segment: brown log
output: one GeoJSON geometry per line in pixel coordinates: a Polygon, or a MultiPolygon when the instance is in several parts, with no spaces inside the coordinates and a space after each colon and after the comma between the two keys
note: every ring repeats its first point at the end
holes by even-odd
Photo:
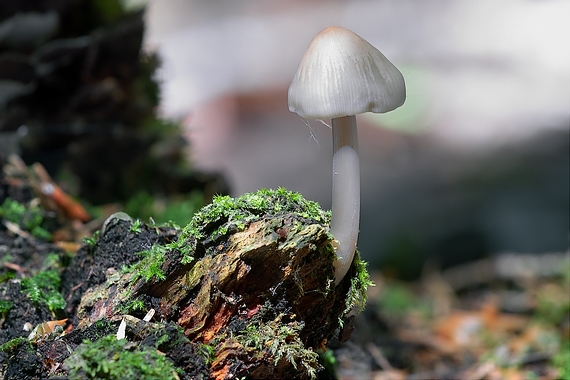
{"type": "MultiPolygon", "coordinates": [[[[167,247],[161,266],[164,276],[148,279],[138,278],[135,270],[122,274],[110,272],[106,283],[93,288],[84,295],[78,311],[82,326],[89,325],[104,316],[111,319],[120,318],[118,306],[140,297],[151,297],[159,306],[158,315],[164,321],[175,321],[184,331],[185,336],[194,344],[207,345],[212,348],[214,359],[209,362],[211,378],[222,379],[245,376],[249,378],[313,378],[320,368],[316,351],[325,346],[356,301],[355,294],[362,295],[365,284],[358,281],[358,272],[363,270],[360,259],[356,259],[348,275],[339,285],[335,287],[333,262],[336,258],[327,226],[298,212],[280,213],[263,213],[225,234],[215,234],[197,239],[183,231],[181,236],[193,250],[193,261],[181,265],[181,244],[167,247]]],[[[220,225],[229,221],[224,219],[213,224],[220,225]]]]}

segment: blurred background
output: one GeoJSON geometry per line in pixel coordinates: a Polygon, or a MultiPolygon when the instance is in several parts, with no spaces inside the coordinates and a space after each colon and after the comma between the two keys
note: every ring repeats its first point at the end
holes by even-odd
{"type": "Polygon", "coordinates": [[[22,2],[0,4],[0,153],[19,152],[28,164],[38,160],[55,176],[61,161],[69,191],[96,205],[123,199],[136,210],[142,198],[174,193],[185,195],[196,189],[209,194],[228,193],[235,196],[261,188],[285,187],[331,208],[331,132],[328,125],[288,112],[287,87],[310,40],[323,28],[335,24],[352,30],[382,51],[403,73],[408,88],[405,106],[385,115],[359,115],[362,203],[359,249],[366,260],[397,277],[414,278],[426,263],[444,267],[503,252],[538,253],[568,251],[569,231],[570,50],[568,46],[570,2],[562,0],[440,1],[389,0],[373,1],[162,0],[22,2]],[[155,132],[179,128],[188,145],[173,132],[166,140],[157,138],[155,132]],[[186,171],[181,171],[176,160],[183,156],[186,171]]]}
{"type": "Polygon", "coordinates": [[[396,271],[395,276],[417,276],[426,258],[434,259],[432,264],[446,266],[503,251],[538,252],[563,251],[568,249],[569,211],[570,51],[568,46],[570,2],[518,0],[497,1],[411,1],[216,1],[159,0],[148,2],[146,48],[158,52],[164,63],[158,73],[162,90],[161,111],[168,117],[183,119],[184,130],[191,143],[191,161],[198,168],[223,172],[234,196],[263,187],[273,188],[281,186],[294,190],[330,209],[331,195],[331,128],[314,120],[305,120],[287,110],[287,89],[305,49],[313,36],[330,24],[352,29],[383,52],[402,72],[408,86],[405,106],[385,115],[367,114],[359,116],[362,189],[362,215],[359,248],[365,259],[396,271]]]}

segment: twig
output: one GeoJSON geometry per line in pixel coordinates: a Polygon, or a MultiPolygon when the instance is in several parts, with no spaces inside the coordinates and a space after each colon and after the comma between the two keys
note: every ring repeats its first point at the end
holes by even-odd
{"type": "Polygon", "coordinates": [[[27,270],[16,264],[8,262],[5,262],[4,265],[5,267],[16,271],[21,274],[24,274],[27,270]]]}
{"type": "Polygon", "coordinates": [[[394,370],[394,369],[388,361],[387,359],[382,352],[373,342],[369,342],[366,346],[367,349],[371,355],[374,360],[374,361],[382,370],[386,371],[390,371],[394,370]]]}

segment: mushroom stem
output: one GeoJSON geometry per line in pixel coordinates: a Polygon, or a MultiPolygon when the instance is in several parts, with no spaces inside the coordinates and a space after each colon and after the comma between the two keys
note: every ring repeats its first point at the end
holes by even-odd
{"type": "Polygon", "coordinates": [[[334,264],[335,268],[335,283],[338,284],[346,274],[352,263],[356,247],[359,228],[360,206],[360,178],[356,116],[345,116],[332,119],[333,143],[333,172],[331,233],[335,239],[335,246],[338,259],[334,264]]]}

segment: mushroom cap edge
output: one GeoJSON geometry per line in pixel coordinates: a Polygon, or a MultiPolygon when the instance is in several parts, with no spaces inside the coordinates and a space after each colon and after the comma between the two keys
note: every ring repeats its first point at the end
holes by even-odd
{"type": "Polygon", "coordinates": [[[333,26],[325,29],[314,37],[301,61],[288,91],[288,100],[289,110],[309,119],[326,119],[358,114],[366,112],[384,113],[399,107],[404,103],[406,96],[405,82],[402,74],[381,52],[365,40],[350,30],[333,26]]]}

